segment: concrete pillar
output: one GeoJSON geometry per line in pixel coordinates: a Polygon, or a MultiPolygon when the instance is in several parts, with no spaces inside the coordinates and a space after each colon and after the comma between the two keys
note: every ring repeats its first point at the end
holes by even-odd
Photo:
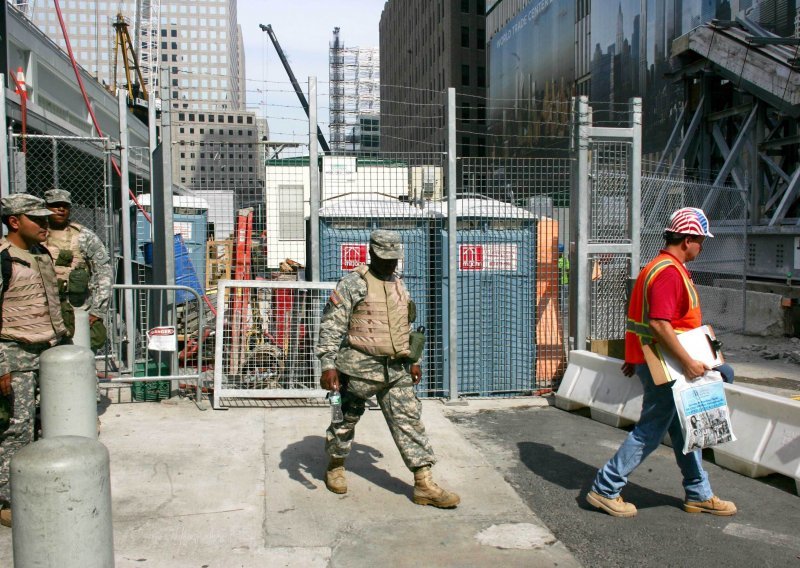
{"type": "Polygon", "coordinates": [[[56,346],[44,352],[40,358],[40,377],[42,438],[51,438],[57,436],[82,436],[97,439],[97,428],[96,373],[94,355],[88,348],[75,345],[56,346]]]}
{"type": "Polygon", "coordinates": [[[13,508],[13,526],[12,537],[14,564],[17,568],[37,567],[44,568],[106,568],[114,566],[113,529],[112,525],[109,456],[107,449],[98,441],[76,436],[64,436],[40,440],[20,450],[11,460],[11,484],[13,508]]]}
{"type": "Polygon", "coordinates": [[[73,344],[91,349],[90,329],[89,324],[89,315],[87,311],[80,308],[74,308],[75,326],[75,331],[73,337],[73,344]]]}

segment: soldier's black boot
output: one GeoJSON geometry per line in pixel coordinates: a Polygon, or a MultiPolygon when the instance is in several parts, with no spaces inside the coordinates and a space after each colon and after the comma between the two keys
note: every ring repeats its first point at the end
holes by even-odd
{"type": "Polygon", "coordinates": [[[326,487],[332,492],[338,494],[345,494],[347,491],[347,487],[344,464],[344,458],[331,458],[326,473],[326,487]]]}

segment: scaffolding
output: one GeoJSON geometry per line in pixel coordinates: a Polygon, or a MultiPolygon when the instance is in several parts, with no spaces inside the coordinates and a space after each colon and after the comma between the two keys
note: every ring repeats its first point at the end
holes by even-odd
{"type": "Polygon", "coordinates": [[[330,44],[329,67],[330,91],[330,140],[333,153],[355,152],[365,156],[377,153],[379,148],[380,89],[379,48],[346,48],[340,36],[340,27],[335,27],[333,33],[333,39],[330,44]]]}

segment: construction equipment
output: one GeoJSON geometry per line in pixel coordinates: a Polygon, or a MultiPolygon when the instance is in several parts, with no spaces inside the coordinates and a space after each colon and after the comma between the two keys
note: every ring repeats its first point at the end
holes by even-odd
{"type": "MultiPolygon", "coordinates": [[[[307,116],[309,116],[309,104],[302,91],[298,83],[273,30],[271,25],[258,24],[261,30],[267,32],[284,67],[289,77],[291,83],[307,116]]],[[[317,137],[321,148],[326,154],[330,154],[330,148],[319,125],[317,125],[317,137]]]]}
{"type": "Polygon", "coordinates": [[[114,63],[112,78],[111,92],[115,93],[118,87],[126,88],[127,94],[127,103],[137,117],[146,122],[148,114],[148,94],[145,82],[134,51],[129,31],[129,21],[119,12],[112,25],[115,30],[114,63]],[[125,85],[120,85],[117,80],[119,57],[121,52],[125,75],[125,85]],[[131,74],[135,72],[135,80],[131,74]]]}

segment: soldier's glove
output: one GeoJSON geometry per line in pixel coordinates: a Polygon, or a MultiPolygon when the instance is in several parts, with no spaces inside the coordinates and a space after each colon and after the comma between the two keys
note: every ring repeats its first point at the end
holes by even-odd
{"type": "Polygon", "coordinates": [[[65,267],[71,266],[74,256],[72,250],[60,250],[58,255],[55,261],[55,265],[65,267]]]}

